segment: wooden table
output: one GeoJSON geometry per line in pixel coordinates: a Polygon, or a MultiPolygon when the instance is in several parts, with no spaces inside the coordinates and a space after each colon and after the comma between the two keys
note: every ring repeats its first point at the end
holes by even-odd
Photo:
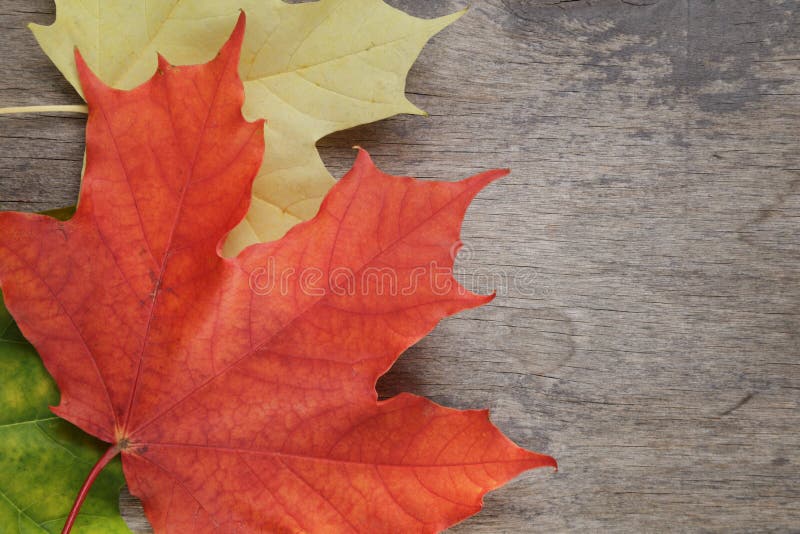
{"type": "MultiPolygon", "coordinates": [[[[791,531],[800,527],[800,115],[800,3],[796,0],[476,0],[469,15],[431,41],[408,79],[410,98],[432,117],[401,117],[338,134],[321,141],[323,157],[337,176],[353,162],[352,144],[369,148],[378,164],[391,173],[453,179],[490,167],[511,166],[515,173],[482,193],[468,213],[463,236],[468,249],[457,265],[467,283],[488,273],[501,293],[492,304],[446,321],[401,360],[379,385],[384,396],[408,390],[454,407],[491,407],[493,420],[519,444],[557,456],[561,471],[542,470],[525,475],[487,498],[485,511],[452,530],[456,532],[603,531],[791,531]]],[[[0,117],[0,209],[39,210],[74,203],[78,192],[85,117],[52,114],[0,117]]],[[[52,21],[54,6],[50,0],[0,0],[0,105],[79,103],[79,98],[39,50],[24,23],[52,21]]],[[[398,0],[391,3],[421,17],[443,14],[464,6],[462,0],[398,0]]],[[[130,497],[123,497],[123,513],[137,532],[148,532],[141,510],[130,497]]]]}

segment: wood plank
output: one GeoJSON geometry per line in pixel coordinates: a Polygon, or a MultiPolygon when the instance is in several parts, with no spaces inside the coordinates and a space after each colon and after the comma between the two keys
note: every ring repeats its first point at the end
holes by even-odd
{"type": "MultiPolygon", "coordinates": [[[[338,176],[353,162],[352,144],[366,146],[386,172],[455,179],[489,167],[510,166],[515,172],[479,196],[463,228],[467,249],[458,264],[466,283],[487,284],[475,274],[490,274],[501,289],[494,303],[446,321],[404,357],[379,384],[383,396],[409,390],[457,408],[490,406],[493,420],[519,444],[557,456],[561,471],[529,473],[486,498],[486,509],[452,532],[610,531],[791,531],[800,523],[800,308],[800,128],[800,2],[796,0],[476,0],[469,15],[432,40],[409,77],[410,97],[432,117],[401,117],[337,134],[320,142],[324,159],[338,176]]],[[[71,204],[77,196],[83,145],[80,115],[0,117],[0,208],[35,210],[71,204]]],[[[39,50],[24,23],[52,21],[53,6],[49,0],[1,0],[0,105],[80,102],[39,50]]],[[[457,0],[396,0],[391,3],[423,17],[443,14],[464,6],[457,0]]],[[[122,510],[136,532],[148,532],[141,510],[125,495],[122,510]]]]}

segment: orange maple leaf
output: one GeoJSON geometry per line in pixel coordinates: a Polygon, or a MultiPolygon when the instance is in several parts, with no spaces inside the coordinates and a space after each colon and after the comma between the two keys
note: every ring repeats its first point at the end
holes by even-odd
{"type": "Polygon", "coordinates": [[[97,473],[111,457],[121,453],[126,478],[157,532],[437,532],[480,510],[483,495],[527,469],[556,465],[553,458],[519,449],[489,422],[487,412],[451,410],[409,393],[378,402],[374,384],[404,350],[429,332],[441,318],[492,300],[466,291],[452,278],[452,251],[468,203],[485,185],[507,172],[494,170],[453,184],[383,175],[362,150],[352,170],[334,186],[314,220],[296,226],[281,241],[251,246],[233,260],[220,257],[221,242],[248,210],[251,184],[263,156],[262,122],[246,123],[241,114],[243,91],[236,69],[245,25],[243,17],[216,59],[203,66],[173,67],[163,60],[152,80],[129,92],[105,87],[78,58],[79,70],[89,106],[86,170],[76,215],[66,223],[33,214],[0,213],[0,279],[8,306],[28,339],[35,345],[61,390],[61,404],[52,411],[112,445],[89,476],[74,511],[97,473]]]}

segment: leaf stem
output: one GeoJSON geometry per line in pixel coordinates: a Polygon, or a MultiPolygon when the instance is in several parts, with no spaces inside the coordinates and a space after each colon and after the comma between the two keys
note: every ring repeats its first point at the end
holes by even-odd
{"type": "Polygon", "coordinates": [[[76,519],[83,503],[87,496],[90,489],[97,477],[105,466],[120,452],[119,444],[113,444],[102,456],[93,467],[78,494],[62,530],[62,534],[69,534],[76,519]]]}
{"type": "Polygon", "coordinates": [[[0,108],[0,115],[5,114],[38,113],[55,112],[65,112],[88,113],[88,107],[85,105],[46,105],[42,106],[32,106],[12,107],[0,108]]]}

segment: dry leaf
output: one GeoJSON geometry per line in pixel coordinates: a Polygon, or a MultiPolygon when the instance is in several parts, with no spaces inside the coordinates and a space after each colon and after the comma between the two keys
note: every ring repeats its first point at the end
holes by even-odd
{"type": "Polygon", "coordinates": [[[175,64],[198,64],[211,59],[229,34],[241,8],[249,15],[249,27],[242,50],[240,73],[246,89],[245,114],[249,119],[266,118],[270,121],[265,133],[268,153],[254,185],[252,206],[243,222],[234,230],[225,246],[225,255],[234,255],[249,244],[280,238],[293,224],[312,218],[333,181],[316,151],[315,142],[330,133],[402,113],[423,113],[404,96],[405,76],[428,39],[459,17],[462,12],[432,20],[414,18],[378,0],[329,0],[291,5],[279,0],[197,0],[145,1],[109,0],[92,3],[76,0],[59,0],[56,23],[48,27],[30,25],[40,45],[74,87],[81,92],[72,51],[76,46],[92,69],[107,85],[128,90],[147,80],[156,69],[157,51],[175,64]]]}

